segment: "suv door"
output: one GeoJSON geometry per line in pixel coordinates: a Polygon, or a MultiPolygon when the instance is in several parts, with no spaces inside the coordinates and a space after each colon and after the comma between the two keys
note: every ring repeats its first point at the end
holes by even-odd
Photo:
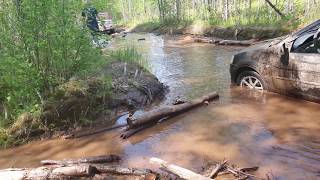
{"type": "Polygon", "coordinates": [[[291,67],[292,71],[291,79],[293,88],[296,92],[292,92],[296,95],[301,96],[306,99],[318,102],[320,102],[320,48],[319,43],[320,45],[320,39],[314,40],[312,35],[312,39],[307,40],[300,45],[296,47],[295,46],[296,41],[300,39],[298,38],[293,44],[293,46],[289,55],[289,63],[291,67]]]}

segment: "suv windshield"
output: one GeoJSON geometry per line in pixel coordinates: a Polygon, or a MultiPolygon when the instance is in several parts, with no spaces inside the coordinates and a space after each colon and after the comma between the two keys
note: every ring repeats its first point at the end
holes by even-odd
{"type": "Polygon", "coordinates": [[[306,33],[308,34],[305,34],[297,38],[294,42],[292,46],[292,51],[294,51],[300,47],[312,41],[313,39],[313,35],[315,34],[311,33],[306,33]]]}
{"type": "Polygon", "coordinates": [[[309,32],[313,32],[318,30],[320,27],[320,19],[316,21],[302,29],[294,33],[293,36],[300,36],[305,33],[309,32]]]}

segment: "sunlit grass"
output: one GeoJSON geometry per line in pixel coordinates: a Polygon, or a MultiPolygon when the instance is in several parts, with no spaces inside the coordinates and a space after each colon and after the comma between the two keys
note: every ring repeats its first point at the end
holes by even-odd
{"type": "Polygon", "coordinates": [[[109,58],[114,61],[126,62],[131,63],[136,63],[146,69],[149,69],[150,66],[147,60],[143,57],[141,53],[139,53],[135,47],[123,47],[125,48],[120,48],[109,53],[109,58]]]}

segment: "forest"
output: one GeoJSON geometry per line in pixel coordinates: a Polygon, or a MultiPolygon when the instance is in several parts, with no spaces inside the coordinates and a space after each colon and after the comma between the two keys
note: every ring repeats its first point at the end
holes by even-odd
{"type": "Polygon", "coordinates": [[[183,23],[192,23],[196,21],[211,25],[226,26],[272,26],[281,25],[281,23],[289,20],[293,20],[298,23],[305,23],[311,21],[315,18],[319,17],[319,8],[317,8],[320,2],[317,0],[123,0],[119,1],[105,1],[104,5],[108,2],[110,6],[106,8],[102,6],[100,8],[112,13],[113,17],[124,24],[139,24],[148,22],[159,23],[172,23],[176,24],[183,23]]]}

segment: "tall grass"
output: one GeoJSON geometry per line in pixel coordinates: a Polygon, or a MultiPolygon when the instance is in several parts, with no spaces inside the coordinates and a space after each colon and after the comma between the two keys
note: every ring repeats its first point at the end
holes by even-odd
{"type": "Polygon", "coordinates": [[[143,57],[141,53],[139,53],[135,47],[124,47],[110,52],[109,56],[111,60],[114,60],[122,62],[132,63],[136,63],[138,64],[145,69],[149,69],[150,67],[150,65],[148,61],[143,57]]]}

